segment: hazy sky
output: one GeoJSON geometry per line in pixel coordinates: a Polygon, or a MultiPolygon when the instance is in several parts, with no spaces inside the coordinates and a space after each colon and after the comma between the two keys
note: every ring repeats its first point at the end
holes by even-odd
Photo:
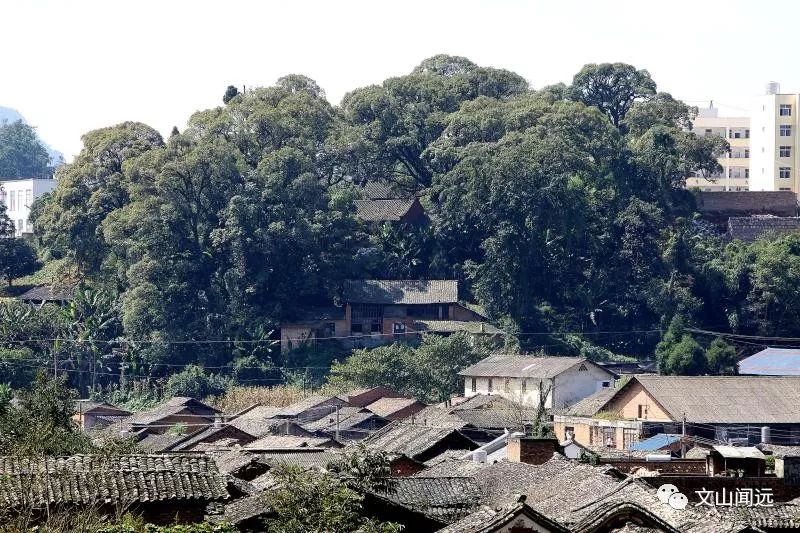
{"type": "Polygon", "coordinates": [[[174,0],[0,0],[0,105],[16,108],[38,129],[44,140],[70,157],[81,149],[80,137],[85,131],[127,120],[142,121],[167,134],[174,124],[182,128],[192,111],[219,105],[226,85],[270,85],[284,73],[302,73],[318,81],[334,104],[349,90],[408,72],[424,58],[439,53],[467,56],[480,65],[508,68],[526,77],[534,88],[570,79],[587,62],[624,61],[649,70],[661,89],[697,104],[712,98],[728,113],[743,113],[768,80],[780,81],[784,92],[800,91],[800,71],[795,55],[800,2],[786,1],[565,1],[374,0],[361,2],[340,0],[283,2],[174,0]]]}

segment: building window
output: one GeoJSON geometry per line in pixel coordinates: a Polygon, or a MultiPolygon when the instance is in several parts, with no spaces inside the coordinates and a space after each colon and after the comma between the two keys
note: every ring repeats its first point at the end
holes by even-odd
{"type": "Polygon", "coordinates": [[[750,154],[750,153],[749,149],[744,149],[744,158],[749,158],[750,154]]]}
{"type": "Polygon", "coordinates": [[[25,191],[25,204],[28,208],[29,207],[31,206],[33,201],[32,196],[32,190],[29,189],[25,191]]]}
{"type": "Polygon", "coordinates": [[[642,419],[646,419],[647,417],[647,406],[643,404],[639,404],[638,407],[638,417],[636,418],[642,419]]]}
{"type": "Polygon", "coordinates": [[[574,432],[575,434],[574,427],[572,426],[565,426],[565,440],[572,440],[574,437],[574,432]]]}
{"type": "Polygon", "coordinates": [[[745,138],[750,138],[750,131],[751,130],[747,129],[745,131],[745,138]]]}
{"type": "Polygon", "coordinates": [[[749,178],[749,168],[745,168],[745,178],[749,178]]]}
{"type": "Polygon", "coordinates": [[[394,335],[399,336],[400,336],[404,335],[406,331],[406,327],[404,323],[394,323],[393,326],[393,331],[394,335]]]}
{"type": "Polygon", "coordinates": [[[351,326],[351,333],[355,333],[360,334],[363,332],[363,325],[360,323],[352,323],[351,326]]]}
{"type": "Polygon", "coordinates": [[[603,381],[602,383],[602,387],[605,388],[609,388],[610,386],[610,381],[603,381]]]}
{"type": "Polygon", "coordinates": [[[783,137],[787,137],[791,136],[791,125],[780,125],[780,136],[783,137]]]}
{"type": "Polygon", "coordinates": [[[705,133],[704,134],[705,136],[709,136],[712,135],[712,129],[705,129],[705,133]]]}
{"type": "Polygon", "coordinates": [[[381,323],[377,322],[373,322],[372,324],[371,322],[371,326],[370,330],[372,334],[379,334],[382,332],[381,327],[381,323]]]}
{"type": "Polygon", "coordinates": [[[18,219],[17,222],[17,228],[19,233],[22,233],[24,225],[24,221],[22,219],[18,219]]]}
{"type": "Polygon", "coordinates": [[[487,390],[488,392],[492,392],[493,390],[493,380],[492,378],[488,378],[487,390]]]}
{"type": "Polygon", "coordinates": [[[510,383],[511,385],[511,380],[508,378],[507,377],[504,381],[504,391],[507,393],[511,392],[511,388],[510,383]]]}
{"type": "Polygon", "coordinates": [[[638,433],[636,429],[632,428],[623,428],[623,449],[629,449],[631,445],[635,444],[638,440],[638,433]]]}
{"type": "Polygon", "coordinates": [[[792,189],[788,187],[780,187],[779,190],[782,191],[789,191],[792,189]]]}
{"type": "Polygon", "coordinates": [[[603,443],[606,447],[611,448],[615,448],[615,434],[616,432],[614,427],[603,427],[603,443]]]}
{"type": "Polygon", "coordinates": [[[475,393],[477,389],[477,380],[474,376],[472,379],[471,377],[471,392],[475,393]]]}
{"type": "Polygon", "coordinates": [[[792,112],[791,111],[792,106],[789,104],[780,104],[779,109],[779,115],[782,116],[791,116],[792,112]]]}
{"type": "Polygon", "coordinates": [[[525,379],[523,378],[521,382],[521,390],[522,394],[525,394],[527,391],[527,379],[525,379]]]}
{"type": "Polygon", "coordinates": [[[779,149],[779,156],[782,157],[791,157],[791,146],[780,146],[779,149]]]}
{"type": "Polygon", "coordinates": [[[779,170],[779,177],[782,179],[787,179],[791,178],[791,168],[789,167],[780,167],[779,170]]]}
{"type": "Polygon", "coordinates": [[[16,191],[10,191],[9,196],[10,201],[9,208],[10,211],[15,211],[16,209],[16,191]]]}

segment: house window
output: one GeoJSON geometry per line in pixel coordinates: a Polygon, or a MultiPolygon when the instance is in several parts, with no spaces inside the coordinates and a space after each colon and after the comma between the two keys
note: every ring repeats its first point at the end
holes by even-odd
{"type": "Polygon", "coordinates": [[[780,125],[780,136],[782,137],[786,137],[791,136],[791,125],[780,125]]]}
{"type": "Polygon", "coordinates": [[[787,179],[791,178],[791,168],[789,167],[780,167],[779,170],[779,177],[783,179],[787,179]]]}
{"type": "Polygon", "coordinates": [[[792,189],[788,187],[782,187],[778,189],[781,191],[789,191],[792,189]]]}
{"type": "Polygon", "coordinates": [[[605,388],[609,388],[610,386],[610,381],[603,381],[602,383],[602,387],[605,388]]]}
{"type": "Polygon", "coordinates": [[[331,322],[327,323],[325,323],[324,328],[324,333],[325,337],[331,337],[335,336],[336,332],[335,323],[331,322]]]}
{"type": "Polygon", "coordinates": [[[30,207],[33,201],[32,196],[32,190],[29,189],[25,191],[25,206],[30,207]]]}
{"type": "Polygon", "coordinates": [[[603,427],[603,445],[609,448],[615,448],[615,434],[616,432],[614,427],[603,427]]]}
{"type": "Polygon", "coordinates": [[[740,138],[741,138],[741,133],[739,132],[732,132],[732,137],[737,139],[740,138]]]}
{"type": "Polygon", "coordinates": [[[372,324],[371,322],[371,326],[370,330],[372,334],[380,334],[381,332],[381,324],[378,322],[373,322],[372,324]]]}
{"type": "Polygon", "coordinates": [[[745,138],[750,138],[750,131],[751,130],[747,129],[745,131],[745,138]]]}
{"type": "Polygon", "coordinates": [[[792,106],[789,104],[780,104],[779,109],[779,115],[782,116],[791,116],[791,110],[792,106]]]}
{"type": "Polygon", "coordinates": [[[363,332],[363,325],[360,323],[352,323],[351,326],[351,333],[360,334],[363,332]]]}
{"type": "Polygon", "coordinates": [[[635,444],[638,440],[638,433],[636,429],[632,428],[623,428],[623,449],[629,449],[631,445],[635,444]]]}
{"type": "Polygon", "coordinates": [[[647,417],[647,406],[643,404],[639,404],[638,407],[638,418],[641,419],[646,419],[647,417]]]}
{"type": "Polygon", "coordinates": [[[406,331],[406,327],[405,324],[396,322],[394,323],[393,324],[393,331],[394,335],[399,336],[400,336],[404,335],[406,331]]]}
{"type": "Polygon", "coordinates": [[[709,136],[712,135],[712,129],[705,129],[705,136],[709,136]]]}
{"type": "Polygon", "coordinates": [[[9,195],[10,203],[9,210],[11,211],[15,211],[16,209],[16,191],[10,191],[9,195]]]}
{"type": "Polygon", "coordinates": [[[472,379],[471,377],[471,392],[475,393],[477,389],[477,380],[474,376],[472,379]]]}
{"type": "Polygon", "coordinates": [[[749,168],[745,168],[745,178],[749,178],[749,168]]]}
{"type": "Polygon", "coordinates": [[[527,379],[522,379],[521,386],[521,390],[522,394],[525,394],[527,391],[527,379]]]}
{"type": "Polygon", "coordinates": [[[572,440],[574,436],[575,431],[573,426],[565,426],[565,440],[572,440]]]}
{"type": "Polygon", "coordinates": [[[749,158],[750,154],[750,153],[749,149],[745,149],[744,152],[744,158],[749,158]]]}
{"type": "Polygon", "coordinates": [[[492,378],[488,378],[487,390],[488,392],[492,392],[493,390],[493,380],[492,378]]]}
{"type": "Polygon", "coordinates": [[[507,394],[508,393],[511,391],[511,385],[510,387],[511,381],[508,377],[504,381],[504,390],[507,394]]]}
{"type": "Polygon", "coordinates": [[[780,146],[779,149],[779,156],[782,157],[791,157],[791,146],[780,146]]]}

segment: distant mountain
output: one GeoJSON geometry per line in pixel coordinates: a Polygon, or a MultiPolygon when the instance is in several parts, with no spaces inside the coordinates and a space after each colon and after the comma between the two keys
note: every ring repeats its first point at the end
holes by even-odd
{"type": "MultiPolygon", "coordinates": [[[[28,123],[22,115],[16,110],[11,108],[0,106],[0,123],[5,121],[12,122],[19,120],[21,120],[27,124],[28,123]]],[[[54,149],[43,140],[39,135],[39,139],[47,150],[50,157],[50,162],[51,166],[56,166],[64,162],[64,158],[63,153],[54,149]]]]}

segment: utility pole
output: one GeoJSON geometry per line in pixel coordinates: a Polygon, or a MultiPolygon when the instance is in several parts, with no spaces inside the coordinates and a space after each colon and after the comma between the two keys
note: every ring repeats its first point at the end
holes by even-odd
{"type": "Polygon", "coordinates": [[[686,451],[686,446],[685,442],[686,436],[686,414],[684,411],[682,419],[682,427],[681,450],[681,457],[685,459],[686,451]]]}
{"type": "Polygon", "coordinates": [[[339,405],[336,405],[336,422],[335,439],[338,443],[340,437],[339,430],[340,417],[339,416],[339,405]]]}

